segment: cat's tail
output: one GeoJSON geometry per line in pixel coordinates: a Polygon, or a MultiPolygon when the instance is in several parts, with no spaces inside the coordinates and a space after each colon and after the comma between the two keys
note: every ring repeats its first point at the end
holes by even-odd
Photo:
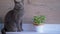
{"type": "Polygon", "coordinates": [[[2,34],[6,34],[4,27],[1,31],[2,34]]]}

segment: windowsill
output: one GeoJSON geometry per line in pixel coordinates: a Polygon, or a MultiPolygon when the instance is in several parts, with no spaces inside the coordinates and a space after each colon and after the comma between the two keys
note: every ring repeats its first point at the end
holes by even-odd
{"type": "MultiPolygon", "coordinates": [[[[44,33],[60,33],[60,24],[44,24],[43,34],[44,33]]],[[[30,24],[23,24],[23,30],[25,31],[19,32],[17,33],[19,34],[20,33],[24,34],[25,33],[31,33],[29,34],[33,33],[37,33],[35,30],[34,25],[30,24]]],[[[1,24],[0,27],[1,28],[2,28],[1,24]]],[[[14,32],[12,33],[16,33],[18,32],[14,32]]],[[[9,33],[11,33],[10,31],[9,33]]],[[[0,30],[1,30],[1,29],[0,28],[0,30]]],[[[7,31],[7,33],[8,33],[8,32],[7,31]]]]}

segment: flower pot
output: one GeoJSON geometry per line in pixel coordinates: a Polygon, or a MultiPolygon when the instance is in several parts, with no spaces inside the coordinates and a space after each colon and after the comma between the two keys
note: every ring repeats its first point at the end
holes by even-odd
{"type": "Polygon", "coordinates": [[[35,31],[41,33],[43,33],[44,24],[39,24],[41,25],[34,25],[35,27],[35,31]]]}

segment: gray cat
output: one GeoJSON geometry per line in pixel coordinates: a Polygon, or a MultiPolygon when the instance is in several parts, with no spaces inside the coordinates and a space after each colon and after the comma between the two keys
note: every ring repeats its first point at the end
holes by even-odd
{"type": "Polygon", "coordinates": [[[6,15],[4,21],[4,28],[1,30],[2,34],[6,34],[6,32],[19,32],[23,31],[22,24],[22,17],[24,13],[24,5],[23,7],[24,3],[23,2],[24,0],[19,1],[21,2],[14,0],[15,5],[12,11],[11,9],[6,15]]]}

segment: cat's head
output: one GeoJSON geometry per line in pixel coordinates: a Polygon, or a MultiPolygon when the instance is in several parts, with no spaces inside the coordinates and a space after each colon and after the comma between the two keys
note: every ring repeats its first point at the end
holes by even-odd
{"type": "Polygon", "coordinates": [[[17,9],[18,9],[22,7],[23,5],[23,0],[14,0],[16,10],[17,9]]]}

